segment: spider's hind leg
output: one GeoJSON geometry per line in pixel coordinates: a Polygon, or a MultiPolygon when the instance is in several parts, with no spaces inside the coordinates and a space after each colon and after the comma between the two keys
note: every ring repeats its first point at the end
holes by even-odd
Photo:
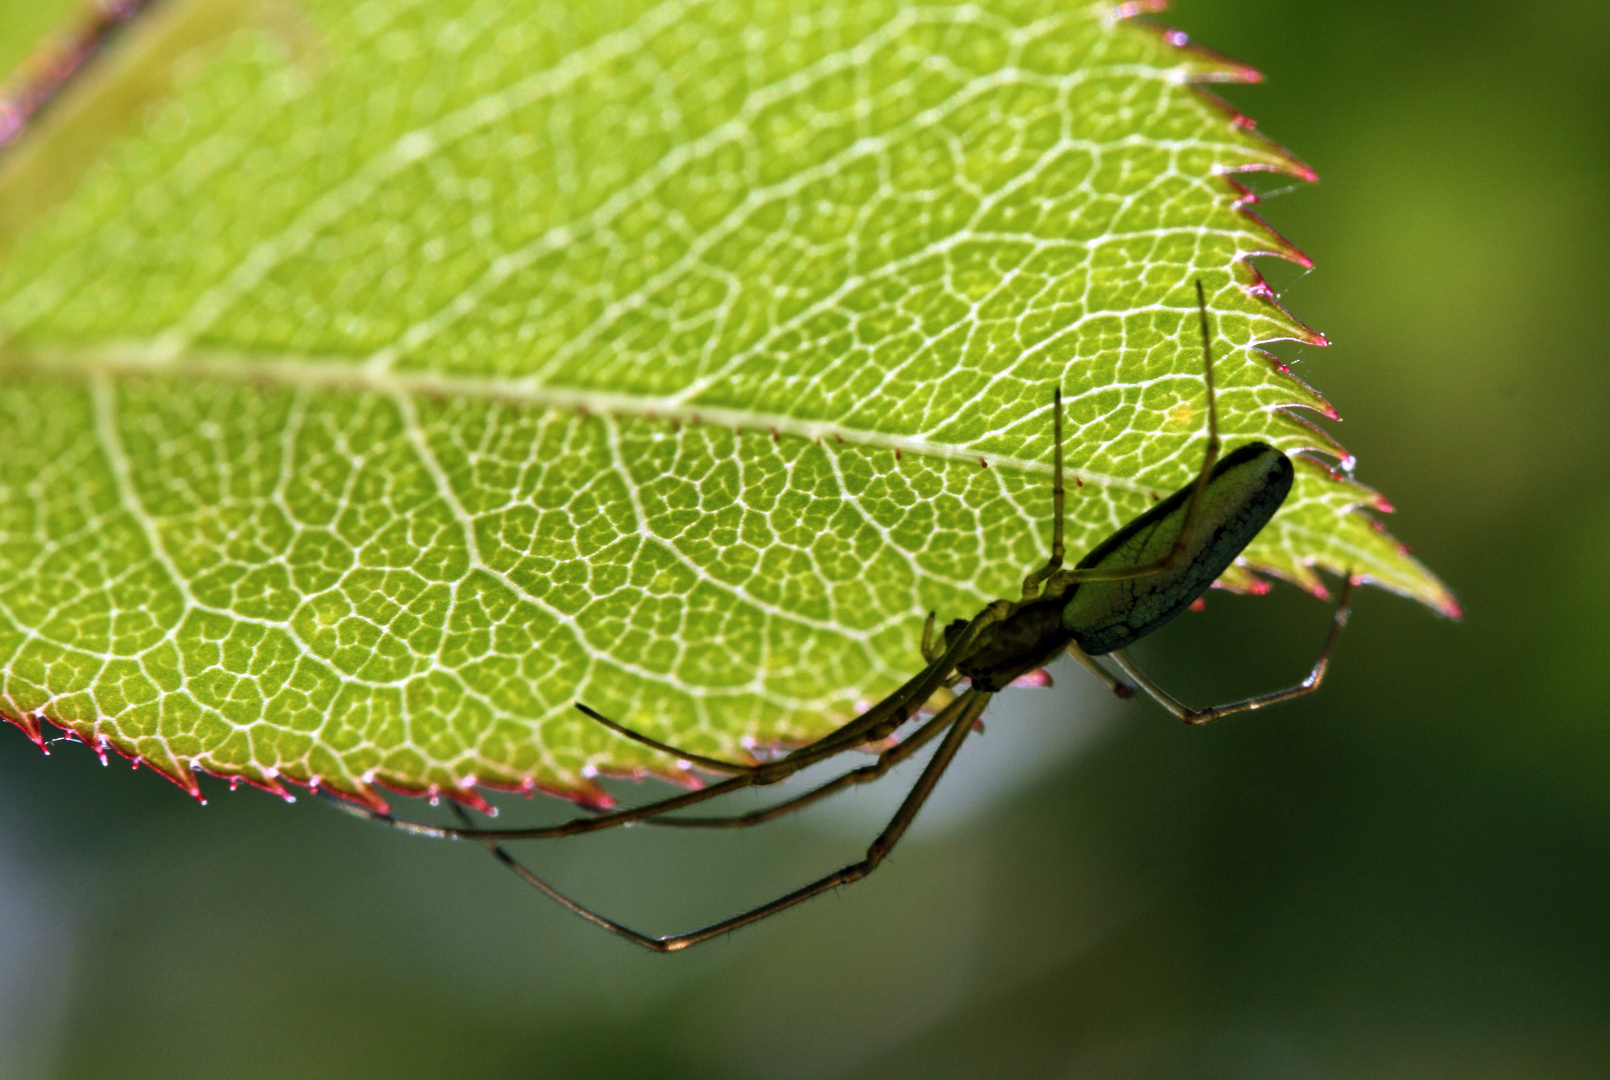
{"type": "Polygon", "coordinates": [[[1318,689],[1328,669],[1329,662],[1340,635],[1349,618],[1351,597],[1354,585],[1350,572],[1343,586],[1339,604],[1323,649],[1309,675],[1301,682],[1292,687],[1259,695],[1236,702],[1197,710],[1189,708],[1160,687],[1142,672],[1122,650],[1116,650],[1111,654],[1120,667],[1150,696],[1177,718],[1188,724],[1197,724],[1241,712],[1253,710],[1308,695],[1318,689]]]}

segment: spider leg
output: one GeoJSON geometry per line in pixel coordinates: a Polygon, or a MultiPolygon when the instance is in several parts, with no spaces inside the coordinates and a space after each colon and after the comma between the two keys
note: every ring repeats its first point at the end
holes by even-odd
{"type": "Polygon", "coordinates": [[[937,660],[942,652],[934,640],[933,634],[936,620],[936,612],[930,611],[925,621],[921,641],[921,650],[925,661],[931,664],[937,660]]]}
{"type": "Polygon", "coordinates": [[[1065,494],[1063,467],[1063,439],[1061,386],[1054,387],[1054,448],[1053,471],[1053,534],[1051,554],[1046,564],[1026,577],[1023,583],[1022,596],[1023,601],[1030,601],[1039,595],[1041,585],[1063,565],[1065,550],[1064,540],[1065,494]]]}
{"type": "Polygon", "coordinates": [[[752,773],[736,776],[698,790],[683,793],[643,805],[576,818],[551,826],[524,828],[484,828],[444,826],[402,818],[347,801],[320,788],[319,794],[344,813],[413,835],[437,839],[552,839],[598,831],[627,824],[667,812],[677,810],[761,783],[752,773]]]}
{"type": "MultiPolygon", "coordinates": [[[[332,804],[345,813],[414,835],[442,839],[468,839],[486,842],[496,856],[567,907],[575,907],[496,847],[497,841],[523,839],[552,839],[600,831],[676,811],[745,788],[776,783],[809,766],[869,742],[876,742],[891,735],[943,686],[954,681],[955,667],[973,651],[981,634],[1015,609],[1009,601],[996,601],[975,616],[934,661],[877,704],[828,735],[777,760],[744,767],[742,772],[697,791],[685,792],[639,806],[571,819],[552,826],[524,828],[494,828],[452,827],[410,820],[343,800],[321,791],[332,804]]],[[[961,710],[976,717],[988,696],[969,691],[957,699],[970,702],[961,710]]],[[[632,932],[577,908],[583,916],[631,937],[632,932]]],[[[650,740],[648,744],[676,754],[670,746],[650,740]]]]}
{"type": "MultiPolygon", "coordinates": [[[[718,772],[753,777],[755,783],[770,784],[802,767],[868,742],[876,742],[893,734],[942,686],[985,629],[1002,618],[1012,608],[1009,602],[996,602],[974,619],[956,640],[930,660],[929,665],[880,702],[839,728],[775,761],[752,764],[733,763],[688,752],[621,725],[578,701],[574,706],[585,715],[622,736],[678,758],[718,772]]],[[[934,616],[931,612],[925,627],[923,645],[925,653],[933,649],[932,628],[934,616]]]]}
{"type": "Polygon", "coordinates": [[[486,840],[551,839],[599,831],[686,808],[737,790],[776,783],[809,766],[888,735],[909,719],[950,677],[960,659],[966,655],[985,628],[999,620],[1012,605],[996,603],[978,615],[936,661],[876,705],[832,733],[777,760],[761,763],[715,784],[639,806],[577,818],[551,826],[526,828],[461,828],[408,820],[328,795],[329,801],[343,812],[415,835],[433,838],[486,840]]]}
{"type": "Polygon", "coordinates": [[[1350,573],[1343,586],[1341,598],[1322,652],[1309,675],[1297,685],[1228,704],[1197,710],[1189,709],[1146,676],[1121,649],[1111,654],[1123,670],[1149,695],[1177,718],[1189,724],[1200,724],[1221,717],[1291,700],[1312,693],[1318,689],[1326,673],[1332,652],[1348,619],[1353,582],[1350,573]]]}
{"type": "Polygon", "coordinates": [[[608,718],[578,700],[573,706],[589,718],[622,736],[659,751],[716,772],[741,775],[754,773],[760,769],[758,765],[729,762],[685,751],[624,726],[608,718]]]}
{"type": "Polygon", "coordinates": [[[1081,649],[1076,642],[1070,640],[1065,647],[1067,652],[1089,671],[1119,698],[1126,699],[1134,696],[1136,688],[1124,682],[1111,674],[1092,657],[1081,649]]]}
{"type": "Polygon", "coordinates": [[[850,787],[875,781],[926,745],[955,719],[954,713],[962,699],[958,698],[896,745],[882,752],[874,763],[853,769],[796,797],[742,815],[686,817],[655,816],[647,819],[647,823],[658,826],[688,828],[736,828],[754,826],[802,808],[850,787]]]}
{"type": "Polygon", "coordinates": [[[1126,580],[1161,573],[1170,569],[1184,556],[1200,511],[1202,499],[1222,447],[1219,435],[1213,358],[1211,348],[1212,335],[1203,287],[1198,278],[1196,285],[1204,358],[1204,376],[1208,408],[1208,439],[1201,468],[1198,473],[1180,530],[1168,554],[1162,558],[1149,563],[1126,567],[1094,567],[1063,570],[1055,574],[1057,586],[1062,587],[1084,582],[1126,580]]]}
{"type": "Polygon", "coordinates": [[[573,913],[640,946],[658,952],[675,952],[775,915],[817,895],[867,877],[898,843],[952,761],[992,694],[969,690],[957,700],[965,703],[951,722],[944,740],[890,822],[866,850],[866,857],[770,902],[690,932],[660,937],[646,935],[589,909],[564,895],[514,858],[492,838],[483,840],[495,856],[525,881],[573,913]]]}
{"type": "Polygon", "coordinates": [[[786,761],[824,751],[836,752],[887,737],[910,718],[939,689],[954,682],[956,666],[973,653],[978,640],[989,627],[1002,620],[1014,610],[1015,605],[1008,601],[996,601],[989,605],[962,630],[937,659],[902,686],[859,717],[815,743],[801,748],[781,760],[786,761]]]}
{"type": "Polygon", "coordinates": [[[575,818],[550,826],[519,828],[481,828],[444,826],[402,818],[342,799],[332,793],[319,791],[333,806],[350,815],[418,836],[439,839],[505,840],[553,839],[600,831],[652,818],[661,814],[686,808],[735,791],[778,782],[809,766],[847,751],[860,743],[853,742],[848,744],[814,748],[809,745],[789,757],[757,766],[753,769],[698,790],[679,794],[638,806],[575,818]]]}
{"type": "MultiPolygon", "coordinates": [[[[656,939],[650,938],[578,904],[551,886],[518,861],[495,839],[482,837],[481,842],[494,858],[509,868],[529,884],[571,912],[602,928],[624,937],[633,942],[658,951],[669,951],[658,947],[656,939]]],[[[451,807],[454,814],[465,827],[465,831],[471,831],[471,820],[466,812],[454,802],[451,807]]]]}

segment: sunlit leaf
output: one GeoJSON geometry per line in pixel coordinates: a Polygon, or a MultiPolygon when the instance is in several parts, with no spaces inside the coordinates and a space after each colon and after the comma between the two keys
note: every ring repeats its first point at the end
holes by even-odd
{"type": "MultiPolygon", "coordinates": [[[[1221,342],[1221,411],[1230,446],[1253,437],[1337,457],[1335,444],[1287,409],[1329,407],[1256,346],[1275,339],[1321,340],[1275,305],[1246,258],[1301,255],[1246,212],[1231,172],[1307,170],[1189,84],[1253,74],[1097,8],[1043,0],[935,7],[879,2],[758,3],[266,2],[228,7],[160,5],[116,70],[0,161],[0,202],[22,207],[0,236],[0,645],[5,710],[26,727],[39,716],[190,783],[196,769],[267,785],[314,781],[372,800],[375,782],[410,790],[491,784],[588,791],[595,773],[644,767],[655,759],[577,716],[575,698],[707,754],[819,733],[916,670],[922,614],[970,615],[1045,558],[1052,384],[1068,396],[1071,549],[1084,550],[1196,470],[1205,411],[1191,282],[1206,283],[1221,342]],[[100,149],[73,185],[46,171],[49,146],[90,135],[100,149]]],[[[1253,588],[1257,568],[1323,592],[1315,567],[1354,573],[1446,610],[1444,589],[1353,507],[1378,497],[1305,455],[1294,495],[1228,583],[1253,588]]]]}

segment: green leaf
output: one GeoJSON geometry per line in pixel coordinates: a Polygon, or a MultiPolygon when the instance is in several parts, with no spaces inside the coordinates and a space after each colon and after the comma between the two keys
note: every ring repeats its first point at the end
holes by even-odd
{"type": "MultiPolygon", "coordinates": [[[[41,717],[191,784],[194,769],[268,786],[313,781],[374,801],[373,784],[473,799],[476,783],[591,793],[594,774],[666,766],[575,714],[574,699],[708,755],[821,733],[916,671],[923,613],[969,617],[1046,557],[1052,384],[1069,398],[1070,548],[1079,552],[1194,474],[1205,416],[1191,282],[1206,283],[1220,337],[1221,410],[1229,444],[1262,437],[1289,451],[1341,452],[1289,409],[1329,407],[1257,346],[1275,339],[1322,340],[1275,305],[1247,257],[1301,255],[1246,211],[1238,170],[1308,171],[1190,84],[1253,79],[1252,72],[1091,7],[1044,0],[924,7],[895,2],[530,4],[440,0],[239,4],[231,24],[174,0],[98,90],[123,108],[85,106],[34,133],[0,177],[0,196],[32,207],[0,237],[0,424],[0,641],[4,710],[26,727],[41,717]],[[76,186],[46,183],[39,148],[96,131],[100,154],[76,186]]],[[[1315,568],[1354,573],[1448,611],[1452,598],[1361,512],[1376,495],[1304,455],[1294,496],[1228,583],[1253,588],[1258,569],[1322,592],[1315,568]]]]}

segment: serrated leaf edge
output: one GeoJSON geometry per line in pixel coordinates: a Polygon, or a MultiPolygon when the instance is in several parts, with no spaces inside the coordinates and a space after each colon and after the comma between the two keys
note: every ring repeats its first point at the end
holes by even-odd
{"type": "MultiPolygon", "coordinates": [[[[1384,531],[1363,509],[1392,510],[1380,494],[1351,479],[1351,456],[1332,435],[1291,410],[1306,407],[1336,420],[1336,409],[1260,345],[1289,338],[1322,347],[1330,343],[1284,308],[1250,259],[1270,255],[1309,268],[1313,261],[1251,209],[1260,199],[1233,174],[1274,170],[1312,183],[1318,174],[1292,153],[1255,130],[1252,120],[1204,87],[1211,83],[1259,83],[1263,75],[1254,69],[1190,42],[1186,35],[1142,18],[1166,10],[1166,0],[1136,0],[1115,6],[1101,5],[1105,21],[1155,34],[1181,55],[1180,82],[1258,145],[1265,159],[1215,167],[1230,189],[1233,208],[1269,247],[1235,256],[1233,267],[1243,293],[1271,308],[1292,333],[1249,343],[1290,384],[1295,400],[1269,408],[1313,444],[1293,453],[1300,468],[1321,473],[1329,483],[1350,486],[1358,497],[1344,507],[1384,531]],[[1337,457],[1346,475],[1308,455],[1309,450],[1337,457]]],[[[1047,463],[978,453],[966,447],[748,411],[689,406],[685,400],[660,400],[540,387],[530,380],[468,379],[309,360],[272,360],[295,385],[355,388],[397,395],[399,376],[409,380],[412,393],[484,397],[608,414],[641,416],[674,422],[707,423],[819,440],[826,438],[953,460],[968,460],[1049,474],[1047,463]]],[[[613,799],[590,778],[571,788],[542,784],[530,777],[509,784],[472,777],[452,786],[410,784],[372,771],[361,778],[312,772],[305,778],[264,769],[223,771],[165,752],[151,753],[95,730],[97,722],[86,732],[53,719],[16,710],[0,710],[0,716],[49,754],[43,721],[64,732],[62,738],[90,745],[106,761],[106,750],[153,770],[205,804],[196,774],[214,775],[236,787],[241,781],[286,799],[293,798],[285,783],[330,793],[383,813],[389,810],[377,787],[411,797],[444,798],[488,814],[496,812],[475,789],[549,794],[594,808],[609,807],[613,799]]],[[[78,366],[89,380],[108,374],[216,377],[252,366],[250,381],[264,381],[265,362],[236,353],[187,354],[182,361],[171,341],[148,346],[133,344],[71,352],[56,350],[6,356],[2,366],[24,369],[47,360],[59,376],[62,365],[78,366]]],[[[1263,593],[1255,573],[1280,578],[1323,598],[1329,593],[1316,574],[1298,575],[1242,558],[1227,589],[1263,593]]],[[[641,779],[649,776],[686,786],[698,786],[699,778],[683,767],[598,771],[599,776],[641,779]]],[[[1093,481],[1133,490],[1145,489],[1132,479],[1083,473],[1093,481]]],[[[1461,615],[1457,601],[1442,587],[1438,610],[1452,618],[1461,615]]],[[[1401,555],[1434,582],[1438,581],[1398,544],[1401,555]]]]}

